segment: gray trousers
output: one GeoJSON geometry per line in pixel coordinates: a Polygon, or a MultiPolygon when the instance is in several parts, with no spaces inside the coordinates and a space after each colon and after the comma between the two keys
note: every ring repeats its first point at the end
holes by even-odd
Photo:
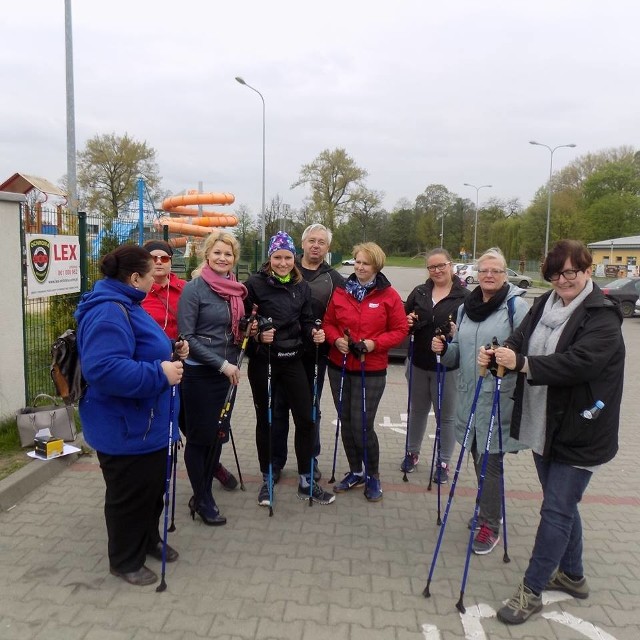
{"type": "MultiPolygon", "coordinates": [[[[502,506],[501,493],[502,489],[501,478],[501,453],[488,454],[487,465],[480,502],[479,516],[478,521],[483,521],[497,534],[500,529],[500,521],[502,514],[502,506]]],[[[471,448],[476,474],[478,483],[480,479],[485,443],[481,443],[482,450],[478,452],[477,447],[477,441],[475,438],[471,448]]]]}
{"type": "MultiPolygon", "coordinates": [[[[362,402],[362,381],[360,373],[346,372],[343,382],[341,428],[342,441],[351,472],[358,473],[363,472],[364,452],[364,445],[362,402]]],[[[379,469],[379,445],[377,435],[374,428],[377,409],[386,385],[386,375],[365,375],[366,405],[366,439],[367,467],[366,471],[368,475],[378,475],[379,469]]],[[[337,411],[339,404],[339,395],[341,371],[329,366],[328,375],[335,406],[337,411]]]]}
{"type": "MultiPolygon", "coordinates": [[[[432,406],[436,412],[437,406],[437,380],[436,371],[431,371],[412,366],[412,388],[409,421],[407,427],[409,432],[408,445],[408,451],[415,454],[419,454],[426,431],[429,412],[432,406]]],[[[456,393],[454,373],[450,373],[445,376],[441,406],[441,427],[440,431],[441,453],[441,460],[448,464],[452,458],[456,443],[455,430],[455,405],[456,393]]],[[[407,361],[405,376],[409,381],[409,369],[407,361]]]]}

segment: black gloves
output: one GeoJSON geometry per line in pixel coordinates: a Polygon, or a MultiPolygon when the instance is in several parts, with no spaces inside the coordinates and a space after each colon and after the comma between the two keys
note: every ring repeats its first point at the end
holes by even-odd
{"type": "Polygon", "coordinates": [[[364,340],[359,340],[361,341],[356,342],[349,340],[349,350],[356,358],[360,358],[361,356],[366,354],[368,351],[364,340]]]}

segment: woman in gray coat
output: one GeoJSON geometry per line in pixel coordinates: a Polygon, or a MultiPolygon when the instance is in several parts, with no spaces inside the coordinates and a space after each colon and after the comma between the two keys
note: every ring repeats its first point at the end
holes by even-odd
{"type": "MultiPolygon", "coordinates": [[[[501,345],[526,316],[529,306],[521,297],[525,291],[507,282],[506,261],[499,249],[491,248],[478,259],[478,274],[479,286],[467,296],[458,313],[456,334],[449,345],[438,336],[432,340],[432,351],[442,354],[442,363],[449,368],[459,367],[456,378],[457,392],[456,439],[462,444],[475,390],[480,374],[477,358],[480,347],[490,344],[495,337],[501,345]]],[[[499,450],[499,437],[492,437],[481,499],[478,521],[479,526],[473,544],[474,553],[481,555],[490,553],[500,540],[501,494],[500,476],[502,467],[499,450]]],[[[490,421],[496,379],[489,375],[484,379],[477,404],[475,416],[467,443],[473,457],[476,475],[479,480],[490,421]]],[[[503,452],[513,452],[525,447],[509,437],[509,430],[513,404],[512,398],[516,381],[515,376],[507,376],[501,384],[500,405],[503,452]]]]}

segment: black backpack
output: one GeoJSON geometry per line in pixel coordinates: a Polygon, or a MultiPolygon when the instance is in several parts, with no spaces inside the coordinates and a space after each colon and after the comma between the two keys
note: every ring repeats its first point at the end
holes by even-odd
{"type": "Polygon", "coordinates": [[[68,404],[78,403],[87,387],[82,374],[77,346],[76,330],[69,329],[56,339],[51,348],[52,363],[50,367],[51,376],[58,395],[68,404]]]}

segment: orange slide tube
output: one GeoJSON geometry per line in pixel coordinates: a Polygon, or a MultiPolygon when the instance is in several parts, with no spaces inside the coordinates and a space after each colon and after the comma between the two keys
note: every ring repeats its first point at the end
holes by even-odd
{"type": "Polygon", "coordinates": [[[201,205],[210,204],[229,205],[235,203],[235,196],[230,193],[219,193],[211,192],[209,193],[195,193],[184,195],[167,197],[163,202],[162,209],[168,211],[176,207],[181,207],[191,205],[201,205]]]}
{"type": "MultiPolygon", "coordinates": [[[[184,223],[168,217],[161,217],[153,223],[157,230],[162,230],[162,226],[167,226],[170,233],[176,233],[193,236],[203,237],[209,235],[213,230],[207,226],[184,223]]],[[[237,225],[237,219],[233,216],[220,216],[216,218],[216,224],[211,226],[233,226],[237,225]]]]}

